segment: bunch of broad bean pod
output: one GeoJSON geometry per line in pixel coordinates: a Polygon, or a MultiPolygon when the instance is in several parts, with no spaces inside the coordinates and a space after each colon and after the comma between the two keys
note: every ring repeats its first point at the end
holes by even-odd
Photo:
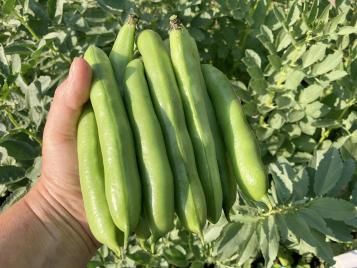
{"type": "Polygon", "coordinates": [[[135,44],[135,32],[138,18],[131,14],[120,30],[109,56],[99,48],[90,45],[84,56],[93,71],[89,103],[85,105],[78,126],[78,155],[81,187],[89,226],[96,239],[107,246],[119,255],[122,247],[127,248],[129,236],[135,234],[138,239],[150,239],[152,244],[173,229],[175,214],[186,229],[198,235],[203,242],[202,230],[207,222],[216,223],[224,212],[227,219],[237,195],[237,186],[244,197],[256,201],[265,200],[267,190],[267,179],[255,138],[246,120],[239,100],[233,90],[230,82],[222,72],[210,64],[201,64],[196,42],[175,15],[170,18],[169,40],[163,41],[156,31],[147,29],[139,33],[135,44]],[[139,50],[138,56],[134,59],[134,46],[139,50]]]}

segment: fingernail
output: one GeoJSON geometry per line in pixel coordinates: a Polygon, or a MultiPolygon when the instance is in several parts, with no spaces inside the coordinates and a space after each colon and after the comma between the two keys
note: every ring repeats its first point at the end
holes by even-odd
{"type": "Polygon", "coordinates": [[[79,59],[78,57],[75,57],[72,62],[70,68],[69,72],[69,76],[68,78],[69,80],[73,80],[73,76],[74,76],[77,63],[79,59]]]}

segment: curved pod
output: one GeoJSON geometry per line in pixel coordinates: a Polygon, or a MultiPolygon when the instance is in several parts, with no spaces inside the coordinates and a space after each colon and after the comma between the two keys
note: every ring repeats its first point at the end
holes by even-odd
{"type": "Polygon", "coordinates": [[[90,103],[87,103],[83,109],[78,125],[77,136],[77,146],[80,183],[87,220],[91,231],[96,239],[100,242],[107,245],[111,249],[119,256],[120,254],[120,247],[123,242],[123,235],[116,227],[111,217],[105,195],[104,175],[102,159],[99,142],[97,127],[93,110],[90,103]]]}
{"type": "Polygon", "coordinates": [[[244,195],[256,201],[260,201],[265,195],[267,191],[267,180],[265,171],[255,137],[247,122],[239,100],[236,96],[228,79],[223,73],[213,66],[208,64],[203,64],[202,68],[208,91],[217,115],[218,121],[223,131],[223,137],[229,153],[232,163],[232,167],[240,189],[244,195]]]}
{"type": "Polygon", "coordinates": [[[173,228],[174,212],[174,194],[173,177],[160,125],[154,110],[145,76],[142,60],[138,59],[133,59],[126,67],[124,80],[125,84],[124,93],[125,99],[130,121],[133,128],[137,151],[137,155],[142,179],[143,194],[145,214],[148,221],[151,232],[155,240],[164,235],[173,228]]]}
{"type": "Polygon", "coordinates": [[[135,228],[139,221],[141,209],[141,186],[136,159],[134,143],[132,133],[124,106],[119,91],[109,59],[102,50],[94,46],[90,46],[85,53],[84,57],[90,65],[92,69],[92,84],[90,92],[90,98],[97,122],[99,138],[103,158],[106,196],[111,214],[114,222],[120,230],[124,231],[125,237],[125,241],[124,245],[126,246],[129,235],[135,228]]]}
{"type": "MultiPolygon", "coordinates": [[[[234,176],[232,169],[232,165],[229,158],[223,139],[221,130],[218,125],[218,123],[214,109],[211,101],[209,97],[201,68],[200,69],[200,81],[202,85],[203,89],[203,95],[206,107],[209,123],[212,133],[214,139],[216,154],[217,161],[220,175],[223,197],[223,210],[226,217],[229,221],[229,213],[232,207],[235,202],[237,195],[237,182],[234,176]]],[[[200,63],[200,58],[198,49],[195,40],[191,36],[192,47],[193,51],[193,55],[198,64],[200,63]]]]}

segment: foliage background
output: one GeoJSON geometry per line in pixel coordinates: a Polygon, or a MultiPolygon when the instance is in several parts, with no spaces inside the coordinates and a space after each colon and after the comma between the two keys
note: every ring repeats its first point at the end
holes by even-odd
{"type": "MultiPolygon", "coordinates": [[[[42,132],[50,102],[57,84],[66,76],[72,59],[83,54],[89,44],[95,44],[108,52],[120,27],[128,13],[134,11],[140,16],[140,28],[154,28],[166,39],[169,16],[175,13],[179,15],[197,42],[203,62],[211,62],[227,74],[241,99],[246,113],[259,141],[264,161],[269,168],[272,180],[271,194],[273,203],[278,209],[310,201],[317,197],[330,196],[356,204],[356,198],[357,124],[357,44],[356,37],[357,3],[352,0],[339,0],[333,5],[326,0],[303,1],[239,0],[150,1],[70,0],[0,0],[1,9],[0,24],[0,202],[3,211],[22,196],[36,180],[40,173],[41,159],[40,153],[42,132]],[[298,198],[296,193],[301,185],[310,190],[298,198]],[[304,171],[310,175],[310,183],[297,183],[302,181],[304,171]]],[[[152,256],[133,243],[132,250],[124,261],[118,261],[104,246],[90,265],[108,267],[137,263],[145,264],[186,266],[190,263],[199,267],[204,263],[214,263],[220,265],[239,266],[243,254],[247,255],[246,265],[262,265],[264,258],[267,265],[281,265],[283,260],[275,261],[276,253],[264,252],[264,242],[260,237],[254,245],[253,236],[245,239],[238,234],[244,223],[239,218],[240,213],[252,215],[264,234],[276,234],[280,239],[272,237],[267,240],[270,246],[279,250],[279,255],[292,255],[296,264],[315,265],[318,261],[315,255],[326,260],[321,253],[308,247],[292,246],[290,242],[284,242],[282,229],[269,229],[278,217],[263,216],[252,207],[260,205],[248,204],[247,213],[235,206],[236,223],[228,224],[223,221],[215,227],[207,228],[207,234],[214,243],[201,248],[194,237],[179,228],[159,245],[158,256],[152,256]],[[238,249],[229,256],[220,254],[229,247],[238,249]],[[244,253],[244,249],[252,247],[252,252],[244,253]],[[252,241],[250,247],[241,241],[252,241]],[[190,241],[185,244],[180,239],[190,241]]],[[[352,212],[354,224],[328,226],[335,233],[344,231],[345,238],[329,244],[335,254],[353,247],[353,237],[348,237],[348,229],[356,225],[355,211],[340,202],[337,208],[352,212]]],[[[300,241],[305,241],[303,237],[290,229],[300,241]]],[[[331,206],[338,203],[324,200],[331,206]]],[[[347,216],[343,215],[339,220],[344,221],[347,216]]]]}

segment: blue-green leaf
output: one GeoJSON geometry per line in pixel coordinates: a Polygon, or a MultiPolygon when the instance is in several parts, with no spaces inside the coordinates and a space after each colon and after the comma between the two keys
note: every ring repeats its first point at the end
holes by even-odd
{"type": "Polygon", "coordinates": [[[303,64],[303,68],[309,67],[309,66],[322,59],[325,55],[326,47],[328,47],[324,44],[322,43],[318,43],[314,45],[313,45],[303,54],[302,58],[303,64]]]}
{"type": "Polygon", "coordinates": [[[9,166],[0,166],[0,184],[4,184],[6,185],[11,184],[17,182],[21,180],[25,177],[25,170],[22,168],[17,166],[13,166],[7,165],[9,166]]]}
{"type": "Polygon", "coordinates": [[[265,262],[265,266],[267,267],[271,267],[273,263],[277,256],[279,248],[279,244],[280,238],[277,225],[274,216],[270,215],[270,216],[266,218],[263,222],[260,227],[259,234],[259,242],[260,246],[265,262]]]}
{"type": "Polygon", "coordinates": [[[340,179],[343,169],[343,164],[339,153],[337,149],[332,148],[325,154],[323,159],[319,163],[315,174],[314,181],[314,192],[319,196],[324,195],[332,189],[340,179]]]}
{"type": "Polygon", "coordinates": [[[339,221],[343,221],[351,219],[357,216],[356,209],[356,207],[351,203],[345,200],[341,199],[337,199],[328,197],[323,197],[325,198],[319,198],[312,201],[311,202],[309,207],[318,213],[321,217],[325,218],[339,221]]]}
{"type": "Polygon", "coordinates": [[[293,178],[295,174],[292,168],[289,164],[283,163],[278,163],[276,164],[271,164],[269,167],[271,173],[276,186],[277,194],[278,198],[281,203],[285,203],[289,201],[291,197],[293,191],[293,187],[292,178],[293,178]]]}
{"type": "Polygon", "coordinates": [[[343,53],[340,51],[336,51],[335,53],[331,54],[328,55],[324,60],[319,63],[314,65],[312,71],[313,74],[315,75],[319,75],[324,74],[332,70],[342,62],[343,53]]]}

